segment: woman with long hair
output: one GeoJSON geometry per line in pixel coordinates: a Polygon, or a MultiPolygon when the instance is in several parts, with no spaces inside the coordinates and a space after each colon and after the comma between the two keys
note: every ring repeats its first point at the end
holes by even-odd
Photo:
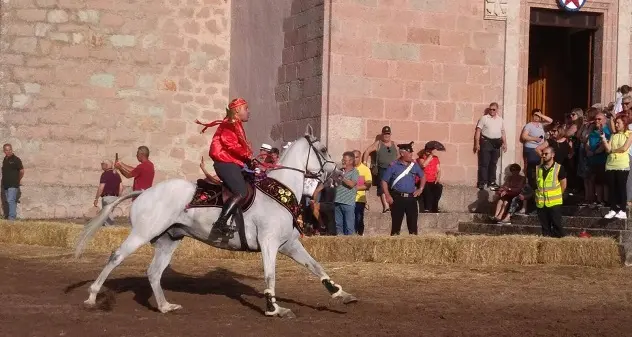
{"type": "Polygon", "coordinates": [[[628,123],[628,118],[624,115],[620,115],[615,118],[615,132],[608,141],[605,134],[601,132],[601,141],[608,155],[606,163],[605,172],[606,181],[610,195],[609,201],[611,209],[605,216],[606,220],[615,217],[621,219],[627,219],[626,208],[627,199],[626,184],[628,178],[630,161],[628,153],[632,140],[630,136],[630,132],[627,127],[628,123]]]}
{"type": "Polygon", "coordinates": [[[568,160],[571,155],[572,157],[572,147],[566,136],[565,130],[565,126],[561,125],[555,125],[550,131],[550,137],[547,139],[535,149],[538,155],[541,156],[542,155],[542,151],[548,147],[552,147],[554,149],[555,153],[554,161],[559,164],[565,167],[568,173],[568,160]]]}

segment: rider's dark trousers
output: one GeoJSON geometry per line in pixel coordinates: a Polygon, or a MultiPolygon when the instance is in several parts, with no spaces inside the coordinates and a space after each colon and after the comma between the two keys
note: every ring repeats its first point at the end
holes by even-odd
{"type": "Polygon", "coordinates": [[[247,187],[246,183],[242,174],[242,169],[239,165],[232,163],[214,162],[214,168],[218,177],[222,180],[224,185],[235,195],[238,195],[244,198],[247,194],[247,187]]]}

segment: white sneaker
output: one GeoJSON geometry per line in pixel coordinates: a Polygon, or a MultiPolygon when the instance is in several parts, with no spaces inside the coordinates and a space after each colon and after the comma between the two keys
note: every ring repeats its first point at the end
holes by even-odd
{"type": "Polygon", "coordinates": [[[627,219],[627,213],[624,211],[622,210],[618,212],[615,217],[618,219],[627,219]]]}
{"type": "Polygon", "coordinates": [[[615,217],[616,214],[617,216],[617,212],[616,212],[612,210],[611,210],[603,217],[606,219],[611,219],[615,217]]]}

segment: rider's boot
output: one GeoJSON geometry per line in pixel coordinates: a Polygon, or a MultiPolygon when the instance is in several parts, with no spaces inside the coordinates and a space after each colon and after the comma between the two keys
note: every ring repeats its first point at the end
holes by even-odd
{"type": "Polygon", "coordinates": [[[219,217],[213,225],[211,232],[222,235],[228,234],[230,232],[230,228],[228,225],[228,220],[238,207],[240,207],[239,204],[242,201],[243,197],[239,196],[233,196],[223,205],[222,210],[219,217]]]}

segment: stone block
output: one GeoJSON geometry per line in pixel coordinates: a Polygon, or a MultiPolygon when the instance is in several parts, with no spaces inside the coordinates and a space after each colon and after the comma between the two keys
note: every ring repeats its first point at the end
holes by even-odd
{"type": "Polygon", "coordinates": [[[372,57],[378,59],[394,60],[417,61],[419,60],[419,56],[420,50],[418,45],[411,44],[395,43],[374,43],[372,47],[372,57]]]}
{"type": "Polygon", "coordinates": [[[106,73],[102,73],[100,74],[95,74],[90,77],[90,84],[94,86],[97,86],[107,88],[113,88],[115,79],[114,75],[106,73]]]}
{"type": "Polygon", "coordinates": [[[39,37],[45,37],[51,29],[53,27],[49,24],[40,22],[35,25],[35,35],[39,37]]]}
{"type": "Polygon", "coordinates": [[[102,17],[100,19],[100,24],[104,25],[105,26],[118,27],[124,24],[125,22],[124,18],[121,16],[116,14],[108,13],[104,13],[102,17]]]}
{"type": "Polygon", "coordinates": [[[34,37],[18,37],[14,39],[11,49],[12,50],[19,53],[33,54],[37,54],[37,39],[34,37]]]}
{"type": "Polygon", "coordinates": [[[25,93],[30,94],[39,94],[40,92],[41,87],[40,84],[34,83],[24,83],[24,89],[25,93]]]}
{"type": "Polygon", "coordinates": [[[147,34],[149,35],[144,36],[141,42],[141,44],[142,48],[146,49],[160,46],[161,42],[160,37],[157,36],[152,34],[147,34]]]}
{"type": "Polygon", "coordinates": [[[57,5],[57,0],[37,0],[35,1],[38,7],[49,8],[55,7],[56,3],[57,5]]]}
{"type": "Polygon", "coordinates": [[[113,35],[110,37],[110,41],[114,47],[132,47],[136,45],[136,37],[132,35],[113,35]]]}
{"type": "Polygon", "coordinates": [[[86,108],[86,109],[94,111],[99,109],[99,107],[96,101],[92,99],[85,99],[84,101],[84,105],[86,108]]]}
{"type": "Polygon", "coordinates": [[[34,9],[23,9],[21,10],[17,10],[16,12],[16,16],[17,18],[25,21],[32,22],[42,21],[46,20],[46,10],[34,9]]]}
{"type": "Polygon", "coordinates": [[[72,33],[72,42],[75,44],[80,44],[84,39],[84,35],[81,33],[72,33]]]}
{"type": "Polygon", "coordinates": [[[31,99],[29,95],[19,94],[12,96],[12,106],[13,108],[22,109],[24,108],[30,103],[31,99]]]}
{"type": "Polygon", "coordinates": [[[63,23],[68,22],[69,18],[69,16],[67,12],[63,10],[52,10],[47,13],[47,21],[50,23],[63,23]]]}
{"type": "Polygon", "coordinates": [[[148,111],[149,115],[157,117],[164,117],[164,107],[154,106],[151,107],[150,106],[148,111]]]}
{"type": "Polygon", "coordinates": [[[48,35],[51,40],[66,42],[69,42],[70,40],[70,39],[67,33],[50,32],[48,35]]]}
{"type": "Polygon", "coordinates": [[[154,76],[150,75],[140,75],[138,78],[137,82],[137,86],[142,89],[150,89],[150,90],[155,88],[155,81],[154,76]]]}
{"type": "Polygon", "coordinates": [[[2,32],[4,35],[5,29],[7,30],[6,35],[13,36],[32,36],[34,32],[34,28],[33,28],[32,24],[22,24],[14,23],[3,28],[2,32]]]}
{"type": "Polygon", "coordinates": [[[80,22],[83,22],[93,24],[98,24],[99,22],[100,14],[98,11],[94,10],[82,10],[77,12],[77,18],[78,16],[80,22]]]}

